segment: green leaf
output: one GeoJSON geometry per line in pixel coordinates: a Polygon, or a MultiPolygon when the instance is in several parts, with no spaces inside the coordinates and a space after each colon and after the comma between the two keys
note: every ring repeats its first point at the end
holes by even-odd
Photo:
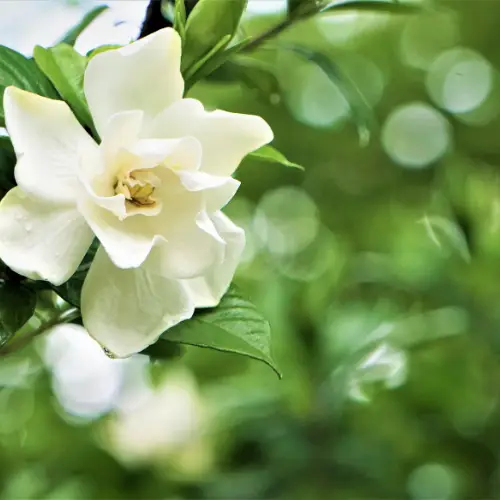
{"type": "Polygon", "coordinates": [[[38,66],[51,81],[61,96],[70,106],[81,123],[92,126],[92,119],[88,109],[83,89],[83,78],[87,62],[87,58],[81,55],[70,46],[66,44],[59,44],[57,46],[47,49],[37,45],[34,50],[34,58],[38,66]]]}
{"type": "Polygon", "coordinates": [[[213,48],[220,45],[222,40],[225,39],[225,44],[219,48],[223,48],[231,41],[235,34],[239,25],[241,17],[246,6],[248,0],[199,0],[188,17],[186,25],[181,67],[183,74],[201,59],[213,50],[213,48]]]}
{"type": "Polygon", "coordinates": [[[299,46],[286,44],[281,46],[298,54],[319,67],[344,96],[350,107],[352,116],[358,130],[359,142],[362,147],[366,146],[369,142],[371,135],[376,129],[376,120],[372,109],[362,93],[357,86],[329,57],[322,53],[299,46]]]}
{"type": "Polygon", "coordinates": [[[361,10],[402,14],[408,14],[422,11],[422,7],[417,5],[403,2],[396,0],[347,0],[341,1],[335,0],[334,2],[330,2],[322,8],[320,12],[327,12],[353,10],[361,10]]]}
{"type": "Polygon", "coordinates": [[[110,50],[114,50],[119,48],[123,46],[121,45],[113,44],[109,44],[107,45],[103,45],[94,49],[90,50],[86,55],[89,62],[94,56],[95,56],[101,53],[106,52],[110,50]]]}
{"type": "Polygon", "coordinates": [[[101,14],[109,8],[109,7],[105,5],[101,5],[96,7],[90,11],[84,16],[80,22],[68,31],[60,41],[60,43],[69,44],[67,45],[73,46],[81,33],[101,14]]]}
{"type": "Polygon", "coordinates": [[[304,167],[300,165],[290,161],[280,152],[270,145],[266,145],[249,154],[248,156],[262,161],[270,162],[279,163],[284,166],[304,170],[304,167]]]}
{"type": "Polygon", "coordinates": [[[238,52],[245,47],[248,42],[248,39],[243,40],[225,50],[222,50],[227,44],[230,35],[224,38],[204,57],[199,61],[186,73],[185,80],[185,86],[186,92],[198,81],[208,76],[216,70],[227,61],[230,57],[238,52]]]}
{"type": "Polygon", "coordinates": [[[423,224],[430,239],[441,249],[451,248],[457,252],[466,262],[470,262],[471,257],[466,237],[465,236],[457,224],[450,220],[440,216],[424,216],[419,222],[423,224]]]}
{"type": "Polygon", "coordinates": [[[185,37],[186,27],[186,10],[184,0],[175,0],[174,15],[174,29],[178,32],[182,39],[186,38],[185,37]]]}
{"type": "Polygon", "coordinates": [[[34,61],[11,49],[0,45],[0,126],[5,126],[5,117],[3,107],[3,94],[6,87],[10,86],[14,86],[20,89],[32,92],[42,96],[56,99],[59,97],[56,91],[50,82],[43,73],[37,66],[34,61]]]}
{"type": "Polygon", "coordinates": [[[4,345],[33,315],[36,305],[36,294],[34,291],[20,285],[20,284],[7,281],[0,284],[0,347],[4,345]]]}
{"type": "Polygon", "coordinates": [[[280,378],[281,374],[271,356],[270,348],[271,336],[269,323],[263,318],[254,305],[242,297],[235,288],[231,287],[221,301],[218,307],[212,309],[199,311],[192,319],[182,322],[164,333],[161,337],[168,341],[218,350],[243,355],[264,362],[274,370],[280,378]]]}
{"type": "Polygon", "coordinates": [[[153,360],[161,360],[174,359],[180,357],[183,353],[183,346],[177,342],[173,342],[162,339],[162,340],[153,344],[149,346],[144,350],[141,353],[149,356],[153,360]]]}
{"type": "Polygon", "coordinates": [[[9,138],[4,136],[0,136],[0,188],[5,191],[9,190],[16,185],[14,174],[14,169],[16,162],[16,158],[12,144],[9,138]]]}

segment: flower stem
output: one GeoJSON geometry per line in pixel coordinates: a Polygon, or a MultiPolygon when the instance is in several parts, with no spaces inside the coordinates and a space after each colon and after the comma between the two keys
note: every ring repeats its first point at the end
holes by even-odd
{"type": "Polygon", "coordinates": [[[22,336],[13,339],[13,341],[7,344],[2,348],[0,350],[0,356],[5,356],[16,352],[24,347],[32,341],[36,337],[44,333],[53,327],[57,325],[70,322],[79,317],[80,313],[79,309],[72,307],[67,309],[66,309],[56,316],[43,323],[37,328],[29,332],[22,336]]]}

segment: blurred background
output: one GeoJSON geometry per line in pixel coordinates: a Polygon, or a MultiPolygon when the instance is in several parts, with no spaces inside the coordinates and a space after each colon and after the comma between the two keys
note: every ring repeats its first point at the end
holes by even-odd
{"type": "MultiPolygon", "coordinates": [[[[306,171],[246,160],[237,172],[243,187],[226,212],[248,231],[248,245],[236,281],[268,317],[274,334],[273,350],[284,376],[280,382],[268,367],[244,358],[192,347],[170,362],[156,362],[141,354],[127,360],[110,360],[79,326],[60,326],[29,348],[0,362],[0,499],[242,499],[343,500],[390,499],[439,500],[500,498],[500,236],[500,1],[422,1],[423,12],[409,15],[355,10],[326,14],[302,23],[194,87],[190,94],[211,107],[262,115],[275,131],[275,146],[306,171]]],[[[0,1],[0,43],[29,54],[35,44],[50,45],[97,3],[92,1],[0,1]]],[[[148,1],[109,1],[110,9],[85,31],[75,47],[83,53],[101,44],[125,43],[137,36],[148,1]]],[[[259,34],[283,19],[287,3],[271,0],[250,0],[243,27],[245,34],[259,34]]]]}

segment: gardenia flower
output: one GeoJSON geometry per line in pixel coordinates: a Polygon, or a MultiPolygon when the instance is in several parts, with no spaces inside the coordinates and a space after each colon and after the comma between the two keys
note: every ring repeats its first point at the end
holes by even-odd
{"type": "Polygon", "coordinates": [[[95,235],[101,243],[83,286],[81,304],[83,322],[90,334],[113,354],[123,357],[139,351],[155,341],[164,330],[192,316],[195,308],[216,306],[232,279],[244,246],[244,232],[219,211],[234,195],[239,185],[231,176],[240,162],[247,154],[272,140],[272,130],[261,117],[219,111],[207,112],[196,99],[182,99],[184,84],[180,71],[181,40],[173,29],[164,29],[126,47],[101,53],[91,59],[84,74],[84,92],[101,142],[98,146],[77,120],[66,103],[49,99],[11,87],[5,89],[4,100],[6,125],[17,155],[15,175],[18,186],[9,191],[0,204],[0,258],[16,272],[29,278],[45,280],[57,285],[69,279],[80,264],[95,235]]]}

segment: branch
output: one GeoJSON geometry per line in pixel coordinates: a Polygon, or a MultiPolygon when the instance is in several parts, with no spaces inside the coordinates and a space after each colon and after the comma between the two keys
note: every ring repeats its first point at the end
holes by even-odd
{"type": "Polygon", "coordinates": [[[44,323],[39,327],[22,336],[13,339],[13,341],[5,345],[0,351],[0,356],[5,356],[21,349],[33,340],[37,336],[42,334],[56,325],[70,322],[76,319],[80,316],[80,311],[76,308],[72,307],[65,310],[55,317],[44,323]]]}

